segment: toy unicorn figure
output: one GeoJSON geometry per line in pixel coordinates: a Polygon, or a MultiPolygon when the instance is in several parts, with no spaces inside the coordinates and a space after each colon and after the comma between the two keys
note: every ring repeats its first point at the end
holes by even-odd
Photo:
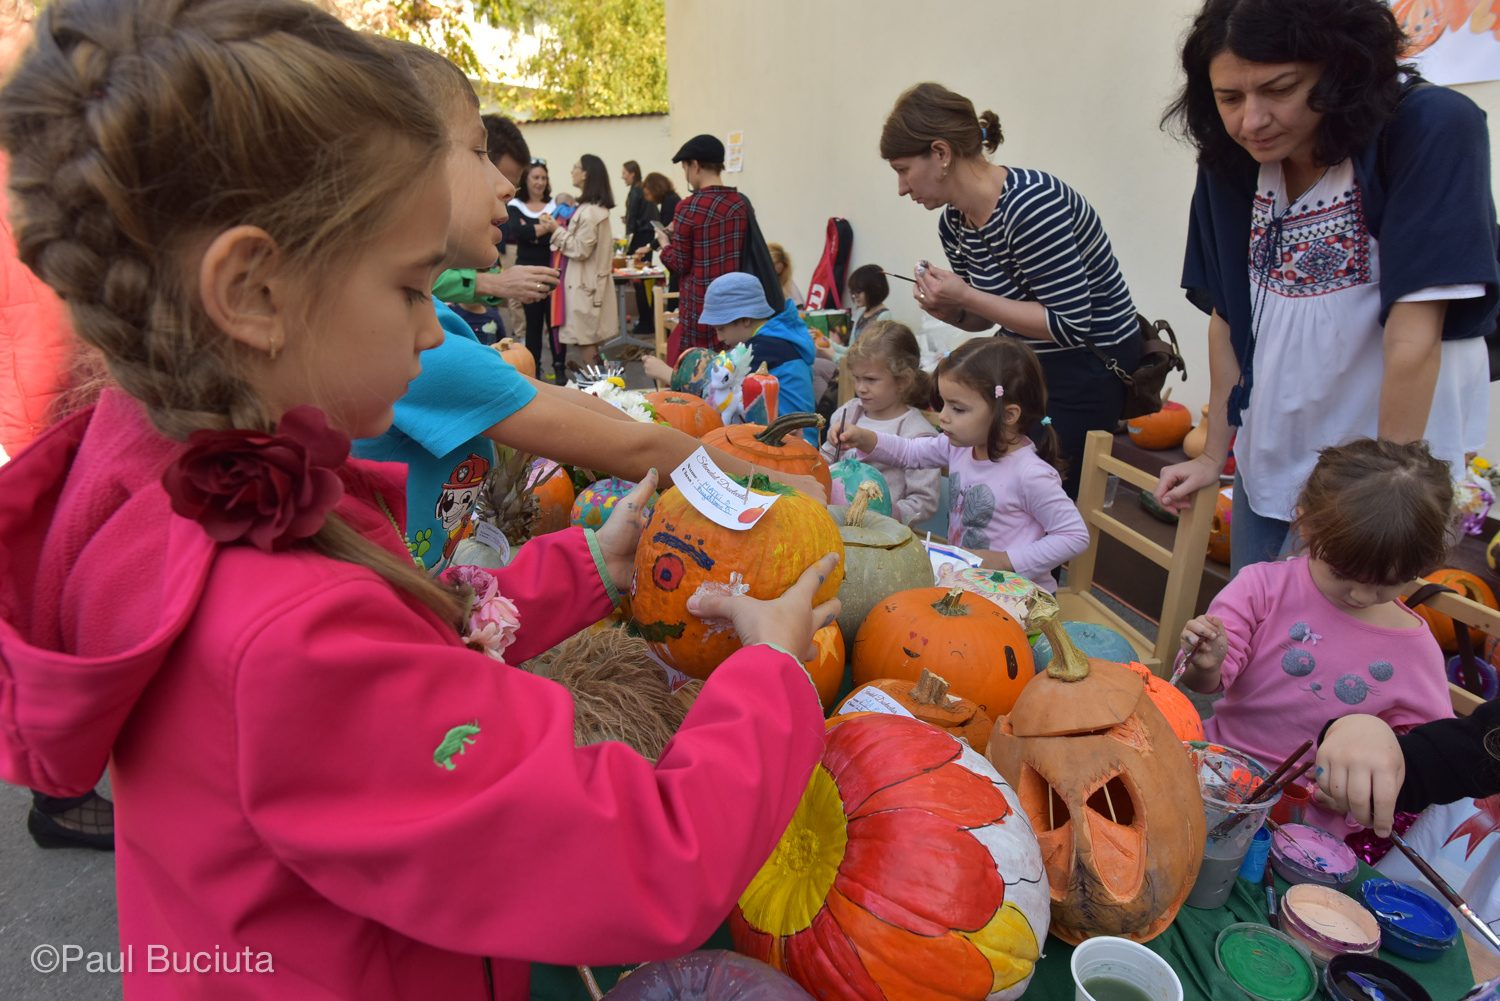
{"type": "Polygon", "coordinates": [[[704,395],[706,400],[719,412],[724,423],[728,424],[743,421],[744,404],[741,389],[745,378],[750,372],[751,350],[747,344],[739,344],[714,356],[708,383],[704,395]]]}

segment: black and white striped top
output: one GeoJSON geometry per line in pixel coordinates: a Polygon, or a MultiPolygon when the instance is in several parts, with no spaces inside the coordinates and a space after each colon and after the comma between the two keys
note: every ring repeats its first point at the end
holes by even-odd
{"type": "Polygon", "coordinates": [[[947,206],[940,219],[939,235],[952,270],[973,288],[1011,299],[1042,302],[1053,341],[1023,338],[1039,355],[1082,348],[1085,339],[1100,348],[1121,343],[1136,331],[1135,309],[1128,288],[1097,213],[1082,196],[1054,176],[1041,171],[1011,167],[992,216],[978,230],[966,225],[958,208],[947,206]]]}

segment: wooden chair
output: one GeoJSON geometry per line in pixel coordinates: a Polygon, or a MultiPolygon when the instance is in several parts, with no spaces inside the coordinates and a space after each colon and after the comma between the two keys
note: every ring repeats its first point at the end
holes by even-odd
{"type": "Polygon", "coordinates": [[[838,405],[841,406],[853,399],[855,392],[853,384],[853,378],[849,371],[848,357],[846,352],[838,361],[838,390],[837,397],[838,405]]]}
{"type": "Polygon", "coordinates": [[[1105,431],[1092,431],[1087,437],[1077,504],[1090,533],[1090,548],[1068,564],[1067,583],[1057,594],[1063,620],[1088,621],[1114,629],[1128,639],[1142,663],[1159,676],[1170,672],[1184,624],[1192,617],[1197,601],[1219,486],[1204,487],[1180,518],[1170,551],[1117,519],[1103,505],[1109,475],[1139,489],[1155,489],[1159,478],[1111,456],[1113,436],[1105,431]],[[1154,643],[1091,593],[1101,532],[1106,534],[1162,567],[1167,572],[1167,583],[1154,643]]]}
{"type": "MultiPolygon", "coordinates": [[[[1426,600],[1423,605],[1432,609],[1485,634],[1500,636],[1500,613],[1456,593],[1439,593],[1426,600]]],[[[1483,701],[1481,697],[1458,686],[1450,684],[1450,697],[1455,714],[1459,716],[1469,716],[1483,701]]],[[[1412,594],[1421,587],[1431,582],[1423,578],[1415,578],[1403,590],[1403,597],[1412,594]]],[[[1476,653],[1480,640],[1476,638],[1476,653]]]]}
{"type": "Polygon", "coordinates": [[[668,300],[677,300],[681,293],[668,291],[667,281],[664,279],[656,283],[652,293],[655,339],[655,354],[665,360],[667,352],[668,335],[671,328],[676,326],[679,320],[678,310],[667,311],[668,300]]]}

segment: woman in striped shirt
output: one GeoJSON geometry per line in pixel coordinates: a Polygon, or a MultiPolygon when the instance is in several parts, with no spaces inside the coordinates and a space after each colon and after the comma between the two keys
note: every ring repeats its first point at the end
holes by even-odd
{"type": "Polygon", "coordinates": [[[1002,336],[1021,337],[1040,359],[1048,386],[1048,414],[1059,437],[1068,495],[1076,495],[1085,435],[1093,429],[1114,430],[1123,410],[1124,384],[1107,366],[1106,357],[1128,372],[1140,361],[1135,309],[1112,247],[1096,212],[1082,196],[1055,177],[1042,171],[991,164],[986,157],[1003,141],[998,118],[991,110],[977,116],[970,100],[936,83],[922,83],[903,93],[885,122],[880,151],[898,175],[898,192],[930,209],[943,208],[938,230],[951,271],[928,265],[919,267],[915,295],[919,306],[934,317],[964,330],[979,332],[998,325],[1002,336]]]}
{"type": "Polygon", "coordinates": [[[1001,326],[1001,335],[1022,338],[1037,354],[1047,378],[1048,414],[1059,434],[1067,495],[1077,497],[1085,436],[1096,428],[1114,432],[1125,403],[1125,385],[1106,367],[1106,356],[1130,372],[1141,359],[1134,304],[1100,217],[1081,195],[1045,171],[995,165],[985,157],[1001,144],[1001,123],[991,110],[978,117],[970,100],[937,83],[917,84],[897,99],[880,135],[880,154],[896,173],[898,194],[907,195],[926,209],[943,209],[937,231],[952,271],[930,266],[918,267],[915,303],[941,321],[974,332],[1001,326]]]}

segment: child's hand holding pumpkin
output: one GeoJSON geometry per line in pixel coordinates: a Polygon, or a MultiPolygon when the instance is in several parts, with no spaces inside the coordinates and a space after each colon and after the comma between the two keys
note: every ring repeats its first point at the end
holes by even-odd
{"type": "Polygon", "coordinates": [[[812,637],[817,630],[836,620],[841,606],[837,598],[814,607],[811,602],[822,583],[838,564],[839,556],[831,552],[809,567],[792,586],[776,599],[760,600],[744,595],[697,592],[687,602],[687,610],[702,619],[716,619],[730,622],[744,645],[771,644],[804,660],[811,660],[817,653],[812,637]]]}
{"type": "Polygon", "coordinates": [[[595,535],[608,572],[615,589],[623,594],[628,590],[634,570],[635,553],[647,523],[647,502],[657,488],[659,474],[653,467],[632,491],[619,500],[607,522],[595,535]]]}

